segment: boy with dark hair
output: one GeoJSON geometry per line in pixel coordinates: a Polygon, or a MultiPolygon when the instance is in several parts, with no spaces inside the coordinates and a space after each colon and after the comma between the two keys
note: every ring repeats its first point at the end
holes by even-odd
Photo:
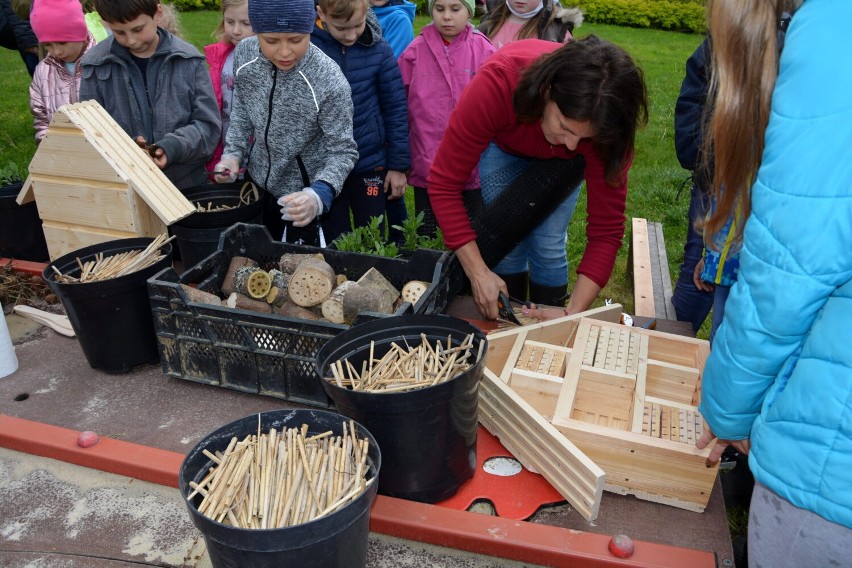
{"type": "Polygon", "coordinates": [[[164,10],[158,0],[96,0],[96,9],[103,20],[109,24],[112,35],[88,51],[82,60],[82,78],[80,88],[80,100],[95,99],[139,145],[148,149],[153,161],[180,190],[206,183],[207,176],[204,165],[213,152],[221,132],[221,120],[204,56],[193,46],[158,26],[164,10]]]}
{"type": "Polygon", "coordinates": [[[232,180],[246,160],[248,177],[272,196],[264,215],[264,223],[274,236],[288,242],[321,245],[317,217],[329,208],[358,157],[358,150],[352,135],[352,98],[349,85],[339,67],[309,40],[316,16],[313,0],[248,0],[249,19],[256,36],[243,39],[235,49],[234,61],[235,91],[223,156],[214,169],[219,181],[232,180]]]}
{"type": "Polygon", "coordinates": [[[323,231],[329,241],[351,230],[350,209],[356,227],[368,225],[371,218],[378,216],[384,218],[387,205],[391,200],[403,200],[407,182],[406,173],[410,167],[410,155],[407,100],[398,65],[391,47],[383,37],[376,16],[369,8],[367,0],[319,0],[317,7],[318,21],[310,40],[339,65],[350,85],[355,112],[353,130],[359,153],[358,161],[346,181],[342,193],[322,220],[323,231]]]}

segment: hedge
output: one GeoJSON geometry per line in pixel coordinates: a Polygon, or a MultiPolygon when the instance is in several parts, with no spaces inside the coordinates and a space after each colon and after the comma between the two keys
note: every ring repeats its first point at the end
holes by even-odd
{"type": "Polygon", "coordinates": [[[706,33],[705,5],[703,1],[689,0],[575,0],[575,4],[583,10],[586,22],[596,23],[697,33],[706,33]]]}

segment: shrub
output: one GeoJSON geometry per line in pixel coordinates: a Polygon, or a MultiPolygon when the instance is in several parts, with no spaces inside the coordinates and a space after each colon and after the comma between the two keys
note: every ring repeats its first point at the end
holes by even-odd
{"type": "Polygon", "coordinates": [[[634,27],[698,33],[706,33],[705,5],[703,1],[697,0],[575,0],[575,4],[583,10],[585,18],[588,22],[634,27]]]}
{"type": "Polygon", "coordinates": [[[219,11],[221,7],[219,0],[172,0],[168,2],[180,11],[189,11],[204,10],[219,11]]]}

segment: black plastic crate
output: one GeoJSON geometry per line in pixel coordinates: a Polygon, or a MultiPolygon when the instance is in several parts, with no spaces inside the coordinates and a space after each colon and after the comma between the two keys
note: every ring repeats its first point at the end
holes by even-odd
{"type": "MultiPolygon", "coordinates": [[[[394,315],[443,313],[463,287],[466,278],[455,254],[427,249],[418,250],[403,258],[391,258],[284,243],[274,241],[264,226],[239,223],[223,233],[216,252],[179,276],[173,268],[165,269],[148,280],[148,288],[160,354],[164,373],[176,378],[258,394],[325,408],[333,407],[314,374],[315,355],[321,346],[349,326],[322,321],[312,321],[219,306],[190,302],[179,284],[192,284],[205,291],[217,294],[233,256],[246,256],[259,262],[264,269],[276,267],[283,253],[321,253],[336,271],[355,281],[373,266],[399,289],[409,280],[421,280],[432,283],[415,306],[403,303],[394,315]]],[[[387,314],[360,314],[355,323],[382,317],[387,314]]]]}

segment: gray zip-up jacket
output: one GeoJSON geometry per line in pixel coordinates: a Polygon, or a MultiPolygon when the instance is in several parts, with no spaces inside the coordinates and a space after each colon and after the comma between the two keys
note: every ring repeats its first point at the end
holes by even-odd
{"type": "MultiPolygon", "coordinates": [[[[236,157],[247,169],[253,180],[276,197],[302,190],[317,182],[323,182],[332,188],[335,196],[339,194],[344,182],[358,158],[358,151],[353,136],[353,106],[349,84],[337,64],[312,43],[304,56],[292,70],[281,71],[261,53],[257,37],[248,37],[238,44],[234,56],[235,87],[230,126],[227,134],[223,157],[236,157]],[[301,157],[309,180],[303,180],[296,157],[301,157]]],[[[326,209],[330,204],[319,190],[326,209]]]]}
{"type": "Polygon", "coordinates": [[[184,189],[203,184],[207,181],[205,164],[212,154],[221,136],[221,119],[204,57],[194,46],[159,28],[159,41],[156,51],[149,59],[147,70],[147,90],[139,68],[132,60],[129,52],[111,37],[89,49],[81,60],[82,72],[79,101],[96,99],[131,138],[142,135],[149,144],[156,142],[168,155],[168,165],[163,171],[177,188],[184,189]]]}

